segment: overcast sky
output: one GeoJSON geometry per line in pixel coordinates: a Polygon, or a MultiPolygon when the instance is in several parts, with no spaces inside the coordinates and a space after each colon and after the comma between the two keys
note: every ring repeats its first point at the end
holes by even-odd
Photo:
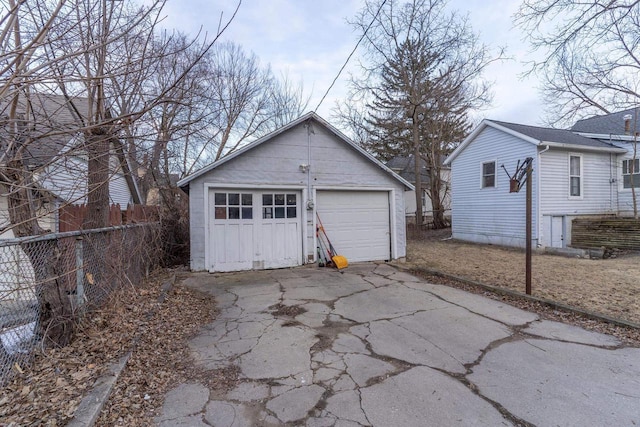
{"type": "MultiPolygon", "coordinates": [[[[301,80],[311,99],[308,109],[313,111],[360,37],[346,21],[354,17],[362,5],[363,0],[243,0],[238,14],[222,37],[226,40],[233,40],[246,50],[255,53],[263,64],[270,64],[275,74],[286,73],[294,81],[301,80]]],[[[506,46],[508,55],[514,59],[491,65],[484,76],[492,82],[493,102],[490,108],[476,113],[474,117],[477,121],[486,118],[532,125],[543,125],[544,114],[536,81],[532,79],[522,80],[521,75],[526,69],[524,63],[530,54],[519,30],[513,28],[512,17],[520,2],[516,0],[450,0],[449,7],[469,16],[473,28],[484,43],[496,52],[500,46],[506,46]]],[[[215,35],[222,11],[224,20],[230,17],[236,4],[234,0],[169,0],[164,12],[167,16],[165,26],[195,34],[201,29],[215,35]]],[[[330,120],[335,103],[345,98],[347,89],[345,71],[317,111],[323,117],[330,120]]],[[[359,52],[356,52],[350,63],[354,65],[359,52]]]]}

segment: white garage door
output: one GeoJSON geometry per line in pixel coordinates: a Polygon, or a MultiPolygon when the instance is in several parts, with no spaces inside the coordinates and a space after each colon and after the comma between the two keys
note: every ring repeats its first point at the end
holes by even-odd
{"type": "Polygon", "coordinates": [[[380,260],[391,259],[390,239],[389,193],[382,191],[317,191],[317,211],[331,242],[338,253],[345,256],[349,262],[380,260]]]}
{"type": "Polygon", "coordinates": [[[231,271],[257,269],[290,267],[302,264],[301,200],[300,193],[296,191],[268,191],[211,189],[209,195],[209,218],[210,222],[209,237],[208,265],[210,271],[231,271]]]}

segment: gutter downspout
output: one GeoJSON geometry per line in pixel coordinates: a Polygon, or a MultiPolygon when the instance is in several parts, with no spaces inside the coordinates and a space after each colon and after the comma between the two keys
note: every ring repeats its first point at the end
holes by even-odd
{"type": "MultiPolygon", "coordinates": [[[[309,222],[312,230],[313,248],[312,252],[313,256],[313,262],[317,262],[316,254],[317,254],[316,248],[318,244],[315,231],[316,227],[315,216],[312,212],[315,212],[315,206],[311,186],[311,133],[315,134],[310,119],[305,124],[307,131],[307,163],[306,167],[307,181],[307,199],[305,203],[306,221],[307,225],[306,229],[309,230],[309,222]],[[309,219],[308,214],[311,210],[311,222],[309,219]]],[[[309,258],[308,254],[309,250],[307,247],[306,252],[303,256],[303,261],[308,264],[309,258]]],[[[308,241],[308,231],[305,231],[305,239],[302,241],[308,241]]],[[[307,246],[303,243],[303,252],[307,246]]]]}
{"type": "Polygon", "coordinates": [[[542,174],[541,159],[541,154],[542,154],[550,150],[550,145],[545,145],[544,149],[538,152],[537,160],[536,189],[536,207],[537,229],[538,231],[536,237],[537,243],[536,247],[542,247],[540,237],[543,233],[542,232],[542,213],[540,208],[541,194],[541,178],[542,174]]]}

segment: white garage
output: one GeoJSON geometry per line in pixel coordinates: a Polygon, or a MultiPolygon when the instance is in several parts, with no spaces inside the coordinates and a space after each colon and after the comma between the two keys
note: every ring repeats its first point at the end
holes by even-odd
{"type": "Polygon", "coordinates": [[[404,206],[404,192],[412,189],[411,185],[382,164],[314,113],[310,113],[181,180],[178,184],[189,193],[190,212],[191,270],[217,272],[256,269],[282,268],[317,262],[317,246],[316,229],[318,216],[337,251],[352,262],[399,259],[405,256],[406,240],[404,206]]]}

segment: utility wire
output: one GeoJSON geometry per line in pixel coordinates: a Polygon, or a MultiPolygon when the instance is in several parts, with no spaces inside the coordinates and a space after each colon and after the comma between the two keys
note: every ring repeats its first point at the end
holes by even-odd
{"type": "Polygon", "coordinates": [[[375,21],[378,17],[387,0],[384,0],[381,4],[372,20],[367,27],[362,35],[349,55],[330,85],[325,93],[316,107],[316,113],[323,102],[341,74],[347,65],[349,61],[356,51],[360,44],[366,36],[367,33],[375,21]]]}

